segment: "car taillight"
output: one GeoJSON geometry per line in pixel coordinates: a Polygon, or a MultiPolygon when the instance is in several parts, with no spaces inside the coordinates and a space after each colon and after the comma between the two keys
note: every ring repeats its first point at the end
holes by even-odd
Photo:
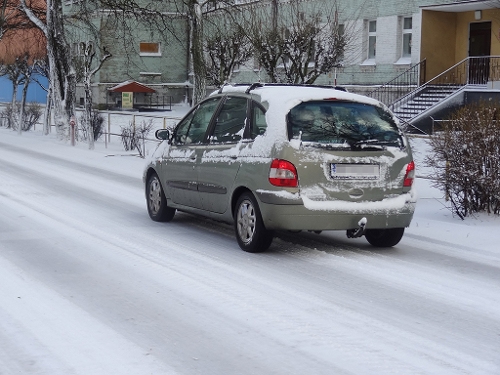
{"type": "Polygon", "coordinates": [[[411,161],[407,166],[403,184],[404,187],[411,187],[413,183],[415,175],[415,165],[413,161],[411,161]]]}
{"type": "Polygon", "coordinates": [[[269,181],[272,185],[276,186],[285,187],[298,187],[298,179],[297,172],[295,166],[291,163],[285,160],[279,159],[274,159],[271,164],[271,167],[269,173],[269,181]]]}

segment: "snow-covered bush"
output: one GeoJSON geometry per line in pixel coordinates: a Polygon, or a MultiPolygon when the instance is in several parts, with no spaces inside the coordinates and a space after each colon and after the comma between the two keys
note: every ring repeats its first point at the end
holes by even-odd
{"type": "Polygon", "coordinates": [[[35,102],[30,102],[32,103],[29,103],[25,110],[25,114],[24,121],[22,128],[23,131],[28,131],[32,129],[38,122],[42,116],[43,113],[42,108],[40,104],[35,102]]]}
{"type": "MultiPolygon", "coordinates": [[[[81,134],[81,140],[88,140],[89,133],[93,133],[94,141],[96,141],[102,136],[104,128],[104,124],[105,120],[103,116],[99,113],[93,110],[90,119],[90,129],[88,129],[88,126],[82,126],[79,130],[81,134]]],[[[82,115],[80,119],[80,123],[84,125],[84,116],[82,115]]]]}
{"type": "MultiPolygon", "coordinates": [[[[40,105],[40,104],[33,102],[28,104],[26,108],[25,107],[24,120],[21,129],[23,131],[28,131],[32,129],[42,116],[43,112],[40,105]]],[[[20,103],[16,103],[15,108],[10,102],[0,113],[0,117],[2,122],[1,126],[8,128],[16,129],[19,122],[20,103]]]]}
{"type": "Polygon", "coordinates": [[[435,186],[439,188],[445,192],[452,205],[453,212],[461,218],[479,212],[485,212],[500,215],[500,103],[488,102],[464,106],[451,115],[449,121],[443,122],[443,130],[434,134],[430,139],[432,153],[426,157],[427,164],[435,170],[435,186]]]}
{"type": "Polygon", "coordinates": [[[5,107],[0,113],[1,123],[2,127],[10,128],[14,128],[15,122],[16,111],[13,110],[13,107],[11,103],[10,103],[5,106],[5,107]]]}
{"type": "Polygon", "coordinates": [[[123,144],[126,151],[130,151],[136,149],[138,152],[140,157],[144,157],[145,153],[145,138],[148,136],[152,129],[154,124],[152,118],[148,121],[143,121],[138,125],[131,121],[127,127],[121,127],[121,139],[123,144]]]}

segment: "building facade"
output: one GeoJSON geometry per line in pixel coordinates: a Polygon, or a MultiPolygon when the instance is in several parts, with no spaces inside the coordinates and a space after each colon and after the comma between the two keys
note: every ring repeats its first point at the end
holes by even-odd
{"type": "MultiPolygon", "coordinates": [[[[316,83],[346,86],[349,90],[366,94],[398,77],[412,67],[419,66],[411,84],[414,88],[441,74],[461,61],[471,56],[492,56],[500,54],[500,3],[493,1],[411,0],[337,0],[338,20],[348,38],[349,42],[344,53],[341,66],[319,77],[316,83]]],[[[178,14],[167,36],[156,34],[147,23],[131,23],[132,33],[125,35],[109,16],[96,19],[95,24],[99,37],[97,44],[113,55],[93,78],[95,102],[104,107],[118,106],[120,99],[108,89],[121,83],[132,80],[152,88],[156,93],[136,97],[137,104],[158,101],[167,96],[175,102],[189,102],[193,80],[189,51],[191,43],[188,20],[181,8],[170,9],[178,14]]],[[[232,79],[235,83],[266,81],[266,76],[252,59],[234,72],[232,79]]],[[[305,0],[300,3],[304,9],[317,9],[324,0],[305,0]]],[[[81,40],[91,39],[88,34],[75,32],[72,38],[76,47],[81,40]]],[[[271,13],[272,0],[252,2],[268,8],[271,13]]],[[[280,1],[278,9],[290,5],[288,1],[280,1]]],[[[70,13],[72,5],[68,3],[66,11],[70,13]]],[[[76,97],[83,97],[81,90],[76,97]]]]}

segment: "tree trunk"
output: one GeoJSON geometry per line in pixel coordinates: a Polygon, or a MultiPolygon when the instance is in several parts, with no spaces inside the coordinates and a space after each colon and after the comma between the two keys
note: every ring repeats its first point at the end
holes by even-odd
{"type": "Polygon", "coordinates": [[[191,21],[192,43],[191,49],[193,65],[194,79],[194,90],[193,99],[195,104],[205,98],[206,94],[206,63],[203,51],[203,19],[201,7],[197,0],[192,3],[191,15],[192,13],[191,21]]]}
{"type": "Polygon", "coordinates": [[[28,89],[31,80],[29,74],[25,74],[23,90],[22,91],[22,96],[20,105],[19,116],[19,124],[18,133],[22,135],[22,129],[24,125],[25,121],[25,108],[28,89]]]}
{"type": "Polygon", "coordinates": [[[47,98],[46,102],[45,113],[43,129],[43,134],[47,136],[50,132],[51,124],[51,117],[52,113],[51,110],[52,102],[51,104],[52,98],[51,93],[51,89],[50,86],[47,92],[47,98]]]}
{"type": "Polygon", "coordinates": [[[74,99],[76,87],[76,79],[74,71],[71,65],[71,59],[68,45],[66,41],[63,21],[62,0],[47,0],[46,20],[43,22],[38,18],[27,4],[25,0],[21,0],[22,10],[27,16],[45,35],[47,44],[47,53],[50,73],[48,79],[52,91],[51,98],[51,103],[54,107],[54,114],[57,133],[60,139],[69,139],[69,119],[74,113],[74,99]]]}
{"type": "Polygon", "coordinates": [[[17,106],[17,97],[19,81],[18,80],[14,80],[12,81],[13,85],[13,91],[11,103],[11,125],[13,130],[18,129],[20,129],[19,118],[18,119],[17,106]]]}
{"type": "Polygon", "coordinates": [[[84,88],[85,92],[84,107],[84,120],[85,124],[82,125],[86,127],[88,134],[88,145],[91,150],[95,148],[94,141],[94,131],[92,121],[92,114],[93,110],[92,105],[91,76],[85,76],[84,79],[84,88]]]}

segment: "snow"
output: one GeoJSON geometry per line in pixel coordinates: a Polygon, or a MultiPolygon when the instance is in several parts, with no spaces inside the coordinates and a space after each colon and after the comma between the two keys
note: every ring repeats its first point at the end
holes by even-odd
{"type": "MultiPolygon", "coordinates": [[[[178,212],[172,223],[156,224],[147,217],[141,177],[146,161],[124,150],[117,136],[107,145],[100,139],[91,152],[85,142],[73,146],[57,140],[56,135],[42,136],[41,129],[20,135],[0,127],[0,374],[96,375],[123,374],[358,374],[500,374],[500,233],[500,218],[480,213],[463,221],[453,215],[442,193],[432,186],[432,173],[421,162],[429,151],[425,138],[410,138],[417,166],[415,187],[418,197],[414,218],[401,243],[393,249],[381,251],[368,246],[364,238],[347,240],[344,233],[302,234],[280,234],[267,253],[252,255],[239,250],[231,227],[178,212]]],[[[147,145],[148,158],[158,144],[151,140],[147,145]]],[[[166,114],[172,118],[185,112],[185,107],[166,114]]]]}

